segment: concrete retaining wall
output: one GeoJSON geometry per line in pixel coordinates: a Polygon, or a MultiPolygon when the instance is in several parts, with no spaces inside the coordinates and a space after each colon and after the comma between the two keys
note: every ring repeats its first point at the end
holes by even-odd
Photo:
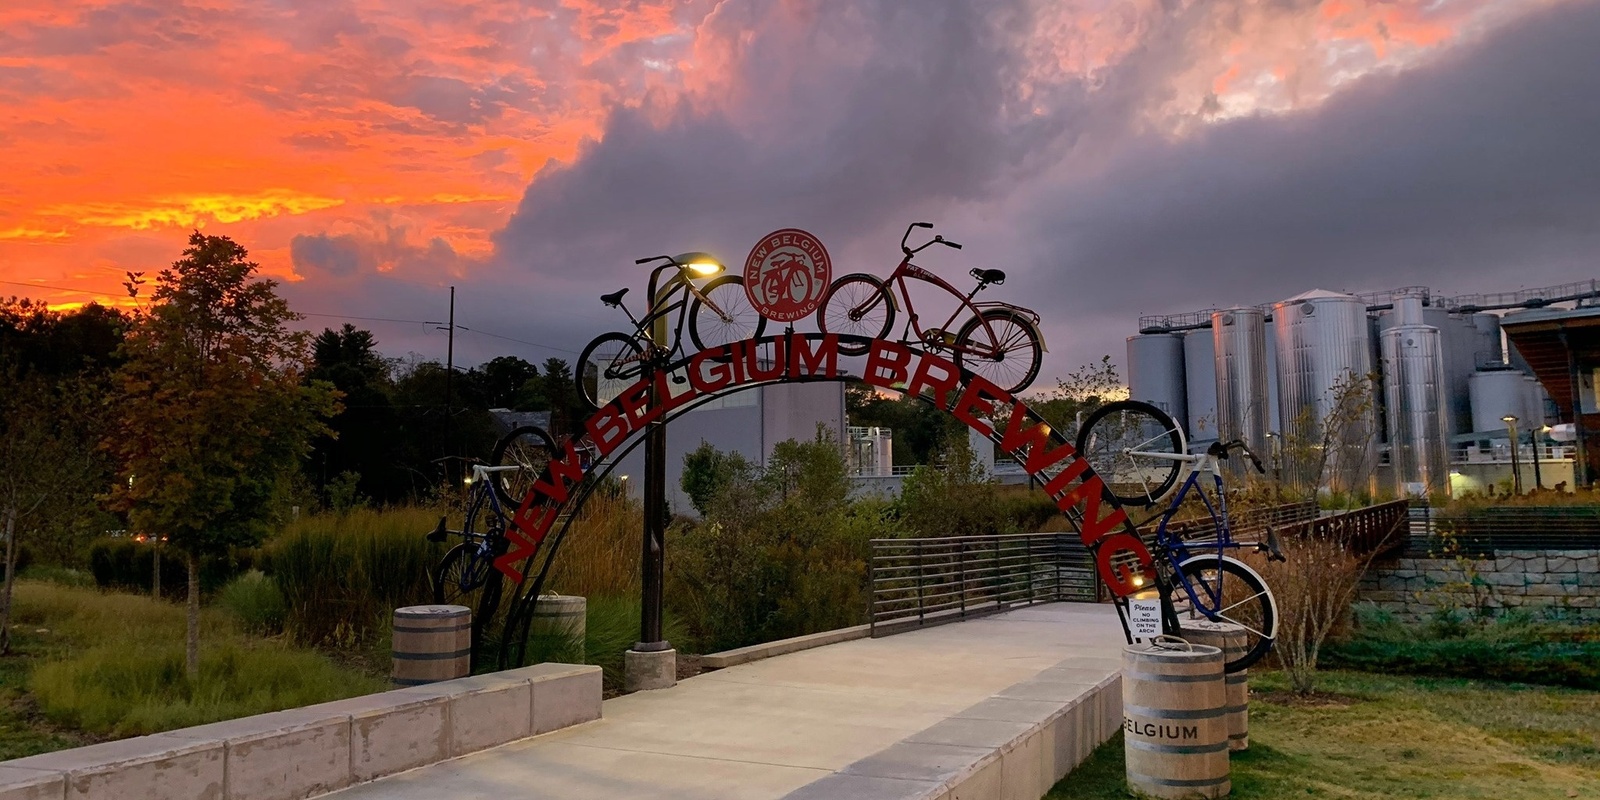
{"type": "Polygon", "coordinates": [[[601,669],[593,666],[544,664],[536,666],[426,685],[19,759],[0,763],[0,800],[297,800],[601,717],[601,669]]]}
{"type": "Polygon", "coordinates": [[[985,700],[905,740],[787,795],[785,800],[1003,800],[1041,798],[1052,786],[1115,734],[1122,724],[1121,674],[1058,666],[985,700]]]}
{"type": "Polygon", "coordinates": [[[1497,613],[1507,609],[1522,609],[1542,616],[1575,621],[1600,622],[1600,550],[1500,551],[1494,559],[1403,558],[1374,564],[1363,581],[1358,597],[1390,612],[1405,622],[1423,621],[1441,608],[1474,610],[1485,609],[1497,613]]]}

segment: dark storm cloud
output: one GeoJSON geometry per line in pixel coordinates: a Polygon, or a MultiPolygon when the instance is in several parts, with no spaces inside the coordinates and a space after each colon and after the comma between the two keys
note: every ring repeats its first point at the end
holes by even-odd
{"type": "Polygon", "coordinates": [[[728,3],[705,23],[701,49],[726,48],[735,55],[726,69],[738,79],[716,103],[681,98],[658,123],[646,109],[621,108],[612,115],[603,137],[571,164],[550,166],[536,178],[497,243],[503,260],[517,268],[546,273],[573,263],[618,275],[631,258],[669,248],[715,247],[732,258],[768,229],[801,224],[837,240],[884,231],[919,207],[988,196],[1039,140],[1051,138],[1042,123],[1008,121],[1006,76],[1019,67],[1002,25],[1022,4],[942,2],[858,4],[851,13],[821,13],[798,28],[783,15],[804,4],[728,3]]]}
{"type": "Polygon", "coordinates": [[[962,275],[966,259],[1006,269],[1014,276],[993,297],[1021,302],[1044,312],[1051,349],[1043,375],[1060,375],[1107,352],[1119,360],[1138,315],[1280,299],[1313,287],[1364,291],[1421,282],[1448,292],[1511,288],[1596,276],[1600,243],[1600,55],[1600,3],[1568,4],[1535,11],[1474,41],[1445,47],[1420,66],[1358,78],[1312,109],[1197,125],[1183,135],[1142,132],[1150,108],[1171,96],[1171,79],[1207,41],[1209,17],[1179,9],[1151,23],[1133,50],[1090,76],[1053,82],[1023,103],[1016,90],[1024,70],[1014,32],[1028,27],[1025,6],[952,2],[862,4],[847,13],[785,19],[796,4],[727,3],[701,27],[699,46],[726,54],[728,83],[662,108],[650,102],[614,111],[603,135],[572,163],[549,166],[533,181],[510,224],[497,236],[495,275],[476,273],[483,313],[519,337],[576,348],[589,336],[618,323],[593,300],[599,291],[643,283],[632,257],[707,247],[736,263],[757,234],[796,224],[824,236],[840,271],[887,271],[899,231],[913,218],[930,217],[969,246],[944,272],[962,275]]]}
{"type": "Polygon", "coordinates": [[[1092,179],[1041,181],[1015,206],[1030,210],[1023,232],[1042,289],[1071,286],[1051,293],[1065,309],[1121,309],[1130,317],[1139,312],[1175,312],[1217,304],[1265,302],[1314,287],[1365,291],[1421,283],[1449,292],[1541,285],[1600,275],[1600,48],[1600,4],[1585,2],[1540,11],[1415,69],[1362,79],[1313,111],[1230,121],[1178,142],[1154,138],[1132,141],[1092,179]]]}

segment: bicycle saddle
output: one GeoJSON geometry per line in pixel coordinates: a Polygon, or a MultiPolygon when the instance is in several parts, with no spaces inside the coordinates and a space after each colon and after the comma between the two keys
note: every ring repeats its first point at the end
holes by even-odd
{"type": "Polygon", "coordinates": [[[996,269],[989,269],[973,268],[970,274],[982,283],[999,285],[1004,283],[1006,276],[1003,271],[996,269]]]}
{"type": "Polygon", "coordinates": [[[623,297],[628,291],[627,286],[613,293],[602,295],[601,299],[604,304],[608,306],[615,307],[620,305],[623,297]]]}

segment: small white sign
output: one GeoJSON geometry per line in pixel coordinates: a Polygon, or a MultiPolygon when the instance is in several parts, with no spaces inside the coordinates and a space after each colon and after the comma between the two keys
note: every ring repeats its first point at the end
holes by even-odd
{"type": "Polygon", "coordinates": [[[1160,598],[1130,598],[1128,606],[1129,622],[1133,636],[1138,639],[1151,640],[1162,633],[1161,623],[1160,598]]]}

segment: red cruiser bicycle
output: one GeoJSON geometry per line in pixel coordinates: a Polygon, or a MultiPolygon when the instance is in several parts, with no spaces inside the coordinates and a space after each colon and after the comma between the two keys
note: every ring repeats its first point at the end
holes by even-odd
{"type": "MultiPolygon", "coordinates": [[[[936,352],[950,351],[956,364],[986,379],[1011,394],[1027,388],[1037,376],[1045,348],[1036,311],[1003,302],[973,302],[974,295],[987,286],[1004,284],[1005,272],[995,269],[973,269],[970,273],[979,283],[965,295],[940,277],[912,263],[914,255],[936,244],[958,249],[962,246],[939,235],[914,249],[906,244],[913,229],[932,229],[932,223],[918,222],[909,226],[900,243],[904,258],[886,281],[865,273],[847,274],[832,283],[817,317],[821,332],[882,338],[890,333],[901,299],[910,315],[900,341],[936,352]],[[959,299],[960,304],[942,326],[923,329],[906,285],[909,278],[935,285],[959,299]],[[968,316],[956,332],[950,331],[965,312],[968,316]],[[899,289],[899,300],[891,289],[891,285],[899,289]]],[[[841,345],[840,351],[857,355],[865,352],[867,345],[841,345]]]]}

